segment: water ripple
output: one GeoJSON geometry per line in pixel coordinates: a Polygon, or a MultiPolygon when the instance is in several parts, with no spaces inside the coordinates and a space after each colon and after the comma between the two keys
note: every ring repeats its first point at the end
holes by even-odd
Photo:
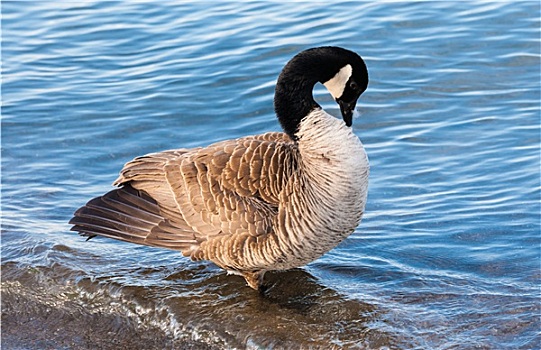
{"type": "MultiPolygon", "coordinates": [[[[540,213],[540,91],[539,4],[535,2],[384,2],[292,3],[254,2],[186,3],[127,1],[87,1],[83,2],[2,2],[2,346],[35,347],[35,341],[46,347],[94,348],[98,346],[165,348],[183,347],[227,348],[539,348],[540,213]],[[358,52],[366,59],[372,81],[359,102],[360,116],[353,127],[365,145],[372,164],[367,214],[353,235],[338,248],[303,269],[269,275],[270,289],[264,299],[249,292],[241,278],[229,276],[209,263],[192,263],[176,253],[99,239],[88,242],[68,232],[72,211],[89,199],[108,190],[123,163],[140,154],[171,148],[200,146],[224,139],[279,129],[272,107],[275,80],[284,63],[299,50],[318,45],[340,45],[358,52]],[[39,319],[41,328],[21,329],[39,319]]],[[[331,113],[339,112],[332,98],[319,86],[314,96],[331,113]]]]}

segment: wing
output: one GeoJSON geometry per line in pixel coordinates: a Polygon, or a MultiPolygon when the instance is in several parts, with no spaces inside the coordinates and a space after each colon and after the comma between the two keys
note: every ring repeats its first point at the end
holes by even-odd
{"type": "MultiPolygon", "coordinates": [[[[296,149],[294,143],[284,133],[268,133],[261,135],[220,142],[204,148],[175,150],[151,154],[137,158],[126,164],[115,184],[125,186],[115,191],[131,187],[142,197],[147,196],[145,203],[154,203],[153,216],[158,211],[161,220],[145,220],[145,227],[131,228],[140,224],[137,203],[130,202],[130,218],[117,228],[123,232],[138,232],[138,236],[130,240],[128,235],[113,237],[138,243],[181,250],[186,255],[192,255],[201,242],[223,235],[241,235],[260,236],[272,232],[272,222],[277,213],[280,193],[296,167],[294,153],[296,149]]],[[[74,218],[77,230],[88,236],[97,235],[115,236],[110,230],[105,233],[88,228],[82,231],[81,219],[74,218]]],[[[79,210],[79,216],[90,206],[94,212],[97,204],[111,202],[107,197],[101,200],[94,200],[79,210]]],[[[108,213],[121,210],[117,208],[106,208],[108,213]]],[[[103,210],[91,216],[103,215],[103,210]]],[[[125,212],[115,217],[127,217],[125,212]]]]}

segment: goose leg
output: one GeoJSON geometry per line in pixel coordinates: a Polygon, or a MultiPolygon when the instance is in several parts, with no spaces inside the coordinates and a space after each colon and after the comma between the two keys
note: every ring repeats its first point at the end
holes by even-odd
{"type": "Polygon", "coordinates": [[[246,281],[248,285],[252,288],[256,290],[261,291],[263,286],[263,279],[265,272],[266,271],[257,271],[253,272],[242,272],[242,274],[246,281]]]}

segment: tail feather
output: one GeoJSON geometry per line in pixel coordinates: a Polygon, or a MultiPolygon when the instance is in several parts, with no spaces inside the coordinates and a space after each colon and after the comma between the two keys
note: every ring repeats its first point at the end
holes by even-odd
{"type": "MultiPolygon", "coordinates": [[[[150,229],[163,219],[161,216],[153,214],[132,206],[132,204],[119,202],[107,198],[108,194],[104,195],[106,196],[95,198],[77,211],[74,215],[98,220],[105,220],[109,219],[113,221],[118,221],[133,227],[141,227],[146,229],[150,229]]],[[[117,193],[119,190],[115,190],[117,193]]]]}
{"type": "Polygon", "coordinates": [[[113,190],[100,197],[93,198],[84,206],[78,209],[69,223],[74,226],[70,229],[90,239],[96,236],[102,236],[139,244],[161,247],[177,250],[191,249],[197,242],[193,233],[179,228],[172,224],[161,215],[159,205],[146,192],[134,189],[131,185],[126,184],[121,188],[113,190]]]}
{"type": "Polygon", "coordinates": [[[163,218],[159,210],[157,203],[149,196],[145,192],[136,190],[128,184],[120,189],[114,190],[101,197],[95,198],[87,203],[86,207],[95,208],[111,209],[111,211],[128,215],[153,224],[162,220],[163,218]]]}
{"type": "Polygon", "coordinates": [[[87,241],[88,240],[94,237],[98,236],[102,236],[121,240],[134,243],[144,244],[144,236],[142,235],[127,234],[125,228],[118,225],[118,223],[111,222],[111,223],[108,227],[106,222],[98,223],[88,223],[86,218],[74,218],[71,223],[74,224],[72,231],[79,231],[82,236],[88,237],[87,241]],[[114,228],[113,225],[118,226],[114,228]]]}

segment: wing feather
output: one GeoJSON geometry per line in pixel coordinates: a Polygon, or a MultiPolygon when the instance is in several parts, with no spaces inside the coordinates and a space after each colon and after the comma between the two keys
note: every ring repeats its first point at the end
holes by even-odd
{"type": "Polygon", "coordinates": [[[267,133],[260,135],[215,143],[205,148],[171,150],[138,157],[126,164],[114,184],[123,186],[91,201],[77,211],[71,222],[75,225],[72,229],[90,237],[99,235],[142,244],[181,250],[185,254],[194,257],[200,243],[226,236],[242,238],[262,236],[273,231],[273,221],[278,212],[280,194],[296,165],[290,153],[295,152],[295,145],[287,135],[282,133],[267,133]]]}

